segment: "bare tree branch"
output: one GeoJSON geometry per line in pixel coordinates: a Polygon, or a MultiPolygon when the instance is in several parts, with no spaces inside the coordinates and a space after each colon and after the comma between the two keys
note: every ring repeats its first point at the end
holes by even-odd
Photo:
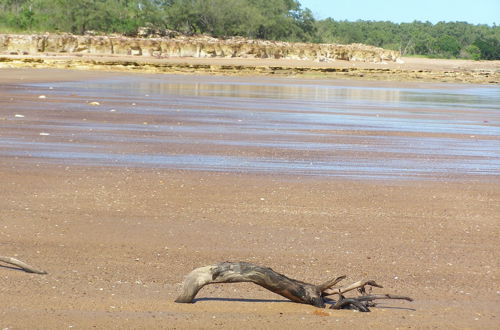
{"type": "Polygon", "coordinates": [[[342,276],[341,276],[326,282],[318,286],[318,289],[322,292],[323,292],[343,280],[348,276],[344,275],[342,276]]]}
{"type": "Polygon", "coordinates": [[[29,273],[42,274],[47,274],[47,272],[33,267],[17,259],[10,257],[0,256],[0,262],[2,262],[16,266],[29,273]]]}
{"type": "Polygon", "coordinates": [[[201,288],[208,284],[221,283],[250,282],[254,283],[295,302],[307,304],[319,307],[325,307],[327,303],[332,303],[332,309],[353,308],[363,312],[368,312],[373,300],[380,299],[401,299],[412,301],[409,297],[385,294],[381,295],[363,295],[358,297],[344,297],[344,293],[357,289],[360,293],[364,294],[366,286],[382,288],[373,280],[359,281],[347,286],[336,288],[331,288],[347,276],[341,276],[319,285],[315,285],[292,279],[269,268],[245,262],[223,262],[214,265],[197,268],[187,275],[183,287],[183,291],[175,301],[179,303],[193,303],[195,297],[201,288]],[[339,299],[335,301],[327,297],[333,295],[338,295],[339,299]]]}

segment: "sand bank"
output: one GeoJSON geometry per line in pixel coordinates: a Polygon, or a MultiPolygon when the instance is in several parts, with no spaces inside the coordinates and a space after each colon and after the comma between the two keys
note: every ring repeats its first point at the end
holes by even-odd
{"type": "Polygon", "coordinates": [[[123,55],[119,56],[77,55],[46,54],[48,55],[0,55],[0,68],[67,68],[89,70],[138,72],[188,74],[233,75],[283,76],[300,78],[307,77],[330,79],[354,79],[384,81],[411,81],[490,84],[500,84],[500,61],[445,60],[441,59],[407,58],[402,58],[402,63],[392,62],[375,63],[348,61],[319,62],[308,60],[269,59],[221,58],[200,58],[178,57],[156,59],[151,57],[143,58],[123,55]]]}

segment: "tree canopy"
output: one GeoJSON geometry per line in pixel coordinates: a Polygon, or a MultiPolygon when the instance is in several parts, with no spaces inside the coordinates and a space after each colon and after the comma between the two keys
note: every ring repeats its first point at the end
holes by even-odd
{"type": "Polygon", "coordinates": [[[420,55],[437,57],[484,59],[500,59],[500,26],[474,25],[463,22],[441,22],[434,24],[427,22],[397,23],[378,21],[337,21],[332,19],[316,20],[310,10],[301,6],[300,1],[294,0],[77,0],[0,0],[0,32],[68,32],[80,34],[90,30],[108,33],[134,34],[140,26],[150,26],[160,29],[170,29],[189,34],[207,34],[217,37],[241,36],[250,38],[292,41],[336,43],[362,43],[400,51],[404,55],[420,55]]]}

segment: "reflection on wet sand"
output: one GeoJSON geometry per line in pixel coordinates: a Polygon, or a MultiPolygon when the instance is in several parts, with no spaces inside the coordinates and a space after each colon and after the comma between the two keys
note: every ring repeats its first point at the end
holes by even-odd
{"type": "Polygon", "coordinates": [[[370,83],[351,85],[340,82],[256,78],[176,76],[146,76],[130,75],[111,79],[11,86],[6,87],[18,96],[14,102],[4,101],[2,105],[8,120],[1,122],[0,153],[3,157],[20,157],[25,161],[91,165],[163,167],[181,169],[353,177],[358,178],[423,178],[480,177],[496,175],[500,172],[500,89],[496,87],[426,85],[424,89],[419,86],[378,86],[370,83]],[[89,102],[98,100],[101,106],[90,106],[89,102]],[[41,94],[46,95],[46,100],[36,99],[41,94]],[[14,117],[21,110],[24,117],[14,117]]]}

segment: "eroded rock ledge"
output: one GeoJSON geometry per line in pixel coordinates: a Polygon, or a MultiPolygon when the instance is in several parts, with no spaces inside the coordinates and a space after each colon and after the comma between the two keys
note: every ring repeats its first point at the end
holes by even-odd
{"type": "Polygon", "coordinates": [[[292,43],[275,41],[253,40],[238,37],[227,39],[218,39],[206,36],[183,36],[156,38],[135,38],[120,36],[100,36],[61,34],[40,34],[30,35],[8,34],[0,34],[0,53],[12,55],[33,55],[44,53],[86,54],[105,55],[131,55],[161,58],[183,57],[206,58],[264,58],[327,61],[341,60],[379,63],[399,61],[400,56],[398,52],[361,44],[342,45],[335,44],[292,43]]]}

